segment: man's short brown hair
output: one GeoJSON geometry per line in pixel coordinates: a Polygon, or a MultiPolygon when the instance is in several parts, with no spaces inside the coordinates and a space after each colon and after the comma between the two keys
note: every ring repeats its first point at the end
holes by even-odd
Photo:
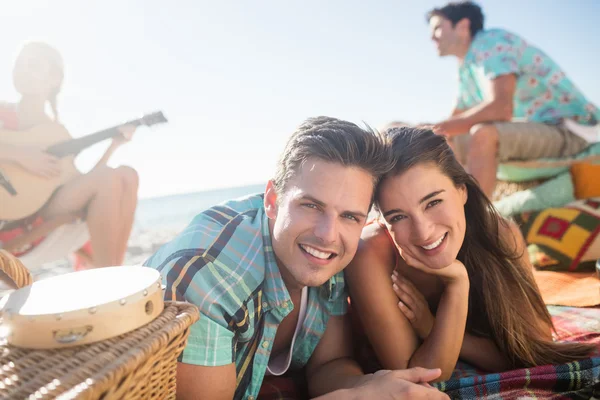
{"type": "Polygon", "coordinates": [[[391,149],[386,143],[384,136],[368,127],[364,129],[351,122],[329,117],[321,116],[308,119],[302,123],[289,139],[278,163],[275,176],[273,180],[275,188],[279,194],[284,192],[287,184],[305,161],[310,158],[317,158],[327,162],[337,163],[344,166],[361,168],[373,176],[373,182],[374,188],[381,176],[390,170],[392,165],[391,149]]]}

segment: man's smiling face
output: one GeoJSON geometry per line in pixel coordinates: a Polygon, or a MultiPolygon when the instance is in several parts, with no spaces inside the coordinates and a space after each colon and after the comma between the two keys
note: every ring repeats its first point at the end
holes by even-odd
{"type": "Polygon", "coordinates": [[[284,281],[289,290],[298,289],[305,286],[320,286],[337,273],[347,266],[355,255],[360,237],[370,206],[373,190],[373,176],[365,170],[355,167],[349,167],[315,158],[311,158],[305,161],[296,173],[287,183],[283,193],[277,194],[271,181],[265,193],[265,207],[271,229],[273,249],[284,281]]]}

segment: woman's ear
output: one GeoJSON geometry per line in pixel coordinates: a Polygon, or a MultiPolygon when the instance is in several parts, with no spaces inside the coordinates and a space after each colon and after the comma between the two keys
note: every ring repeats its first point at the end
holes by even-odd
{"type": "Polygon", "coordinates": [[[269,219],[275,219],[277,215],[278,210],[277,203],[277,199],[278,197],[276,189],[272,180],[269,180],[265,189],[264,200],[264,206],[266,214],[269,219]]]}
{"type": "Polygon", "coordinates": [[[462,198],[463,205],[466,205],[466,203],[468,199],[468,192],[467,188],[465,184],[460,184],[462,185],[459,185],[458,189],[462,198]]]}

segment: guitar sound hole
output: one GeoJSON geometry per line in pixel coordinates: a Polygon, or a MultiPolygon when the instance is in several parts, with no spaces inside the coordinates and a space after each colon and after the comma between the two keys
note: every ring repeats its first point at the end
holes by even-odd
{"type": "Polygon", "coordinates": [[[152,301],[148,301],[145,305],[145,311],[147,315],[151,315],[153,311],[154,306],[153,305],[152,301]]]}

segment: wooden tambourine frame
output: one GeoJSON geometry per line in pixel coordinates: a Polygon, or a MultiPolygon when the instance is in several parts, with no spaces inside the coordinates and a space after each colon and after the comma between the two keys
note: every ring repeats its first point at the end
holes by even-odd
{"type": "Polygon", "coordinates": [[[138,266],[118,266],[70,273],[42,280],[21,288],[2,299],[0,305],[2,316],[2,329],[9,344],[19,347],[35,349],[45,349],[75,346],[91,343],[111,338],[134,330],[150,322],[160,315],[164,307],[161,277],[158,271],[150,268],[138,266]]]}

